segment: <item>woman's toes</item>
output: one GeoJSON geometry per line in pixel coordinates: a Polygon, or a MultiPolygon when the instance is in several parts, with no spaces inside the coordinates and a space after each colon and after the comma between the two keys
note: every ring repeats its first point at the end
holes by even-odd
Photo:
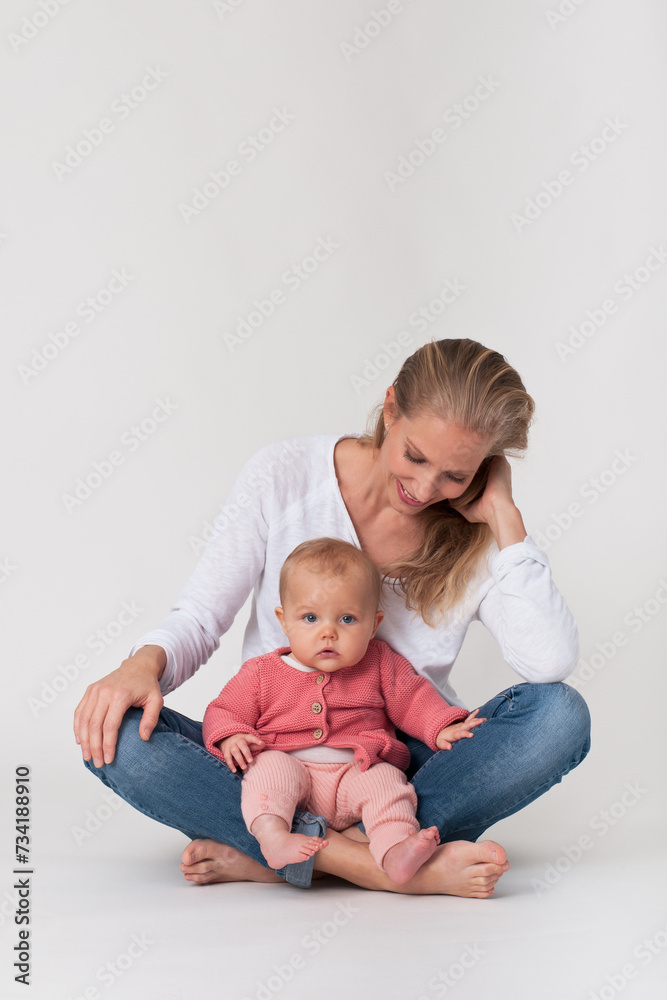
{"type": "Polygon", "coordinates": [[[206,840],[193,840],[184,850],[182,856],[182,864],[189,866],[200,861],[204,860],[207,855],[206,840]]]}
{"type": "Polygon", "coordinates": [[[196,884],[206,884],[209,880],[210,876],[207,874],[198,874],[194,873],[192,874],[188,874],[185,876],[186,880],[190,881],[196,884]]]}
{"type": "Polygon", "coordinates": [[[191,880],[201,880],[201,878],[207,876],[210,871],[210,864],[207,862],[200,862],[187,866],[181,866],[181,871],[185,878],[191,880]]]}
{"type": "Polygon", "coordinates": [[[507,861],[507,856],[503,847],[496,842],[490,840],[486,840],[481,842],[480,846],[485,848],[485,853],[488,854],[488,859],[493,863],[501,865],[507,861]]]}

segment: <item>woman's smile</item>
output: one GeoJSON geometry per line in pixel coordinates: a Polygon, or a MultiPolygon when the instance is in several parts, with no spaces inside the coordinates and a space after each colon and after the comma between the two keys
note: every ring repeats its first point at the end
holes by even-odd
{"type": "Polygon", "coordinates": [[[406,489],[398,478],[396,478],[397,489],[400,498],[411,506],[423,507],[430,501],[420,501],[415,497],[406,489]]]}
{"type": "Polygon", "coordinates": [[[455,500],[465,492],[492,444],[491,438],[467,431],[451,423],[431,415],[419,414],[412,418],[396,417],[392,399],[385,404],[386,434],[380,453],[391,505],[396,510],[404,513],[417,511],[444,500],[455,500]]]}

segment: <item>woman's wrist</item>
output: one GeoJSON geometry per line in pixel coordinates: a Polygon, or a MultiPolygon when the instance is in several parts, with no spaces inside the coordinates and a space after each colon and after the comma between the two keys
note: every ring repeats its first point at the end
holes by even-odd
{"type": "Polygon", "coordinates": [[[494,511],[492,516],[487,521],[491,529],[499,549],[524,541],[527,534],[521,514],[515,504],[502,506],[494,511]]]}
{"type": "Polygon", "coordinates": [[[166,667],[167,659],[167,654],[163,647],[156,645],[144,645],[130,658],[143,669],[145,668],[155,675],[155,679],[159,681],[166,667]]]}

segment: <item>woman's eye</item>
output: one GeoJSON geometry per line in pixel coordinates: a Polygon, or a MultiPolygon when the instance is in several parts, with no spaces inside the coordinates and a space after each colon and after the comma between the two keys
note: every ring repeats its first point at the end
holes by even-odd
{"type": "MultiPolygon", "coordinates": [[[[404,453],[404,457],[409,461],[415,464],[425,464],[425,459],[421,458],[417,458],[412,455],[406,450],[404,453]]],[[[460,485],[466,482],[466,477],[462,478],[458,478],[450,474],[446,474],[447,478],[451,481],[455,483],[460,485]]]]}
{"type": "Polygon", "coordinates": [[[303,616],[305,622],[311,623],[315,622],[317,620],[317,616],[315,614],[309,613],[303,616]]]}
{"type": "Polygon", "coordinates": [[[341,620],[345,625],[354,623],[356,620],[355,616],[349,615],[345,615],[341,617],[341,620]]]}

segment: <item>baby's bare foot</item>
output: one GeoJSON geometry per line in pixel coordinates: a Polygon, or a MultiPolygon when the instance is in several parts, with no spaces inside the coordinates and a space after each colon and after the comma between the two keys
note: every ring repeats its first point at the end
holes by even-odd
{"type": "Polygon", "coordinates": [[[404,840],[385,852],[382,868],[395,884],[402,884],[410,880],[424,862],[431,857],[439,843],[440,839],[438,828],[434,826],[418,831],[410,835],[404,840]]]}
{"type": "Polygon", "coordinates": [[[287,831],[275,829],[264,833],[259,841],[262,853],[270,867],[274,869],[279,869],[286,865],[304,861],[329,844],[327,840],[319,837],[300,834],[293,834],[287,831]]]}

